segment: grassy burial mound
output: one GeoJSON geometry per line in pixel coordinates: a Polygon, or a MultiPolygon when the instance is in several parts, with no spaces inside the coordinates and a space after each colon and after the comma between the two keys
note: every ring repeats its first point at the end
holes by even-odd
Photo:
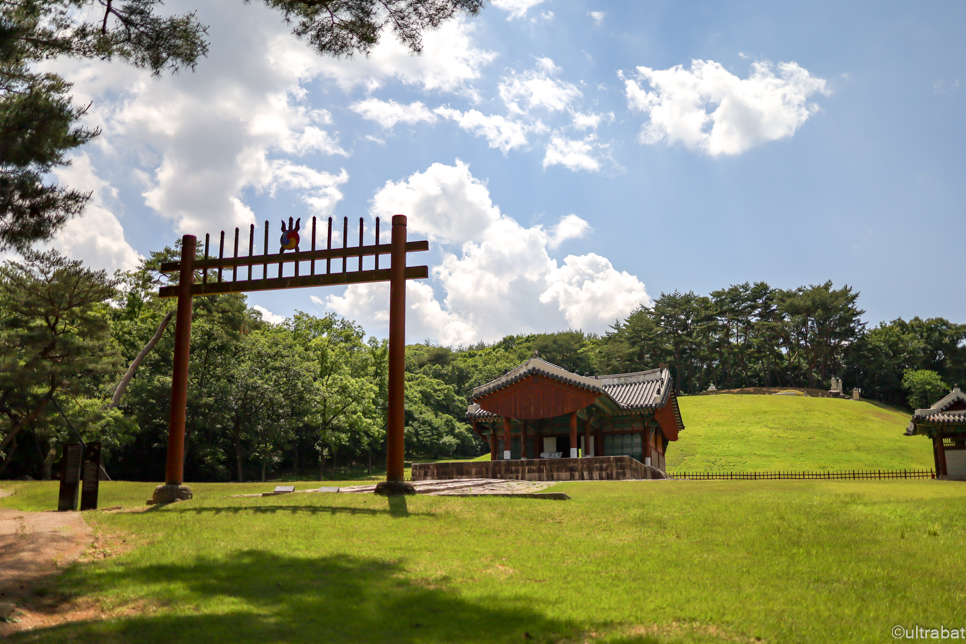
{"type": "Polygon", "coordinates": [[[679,403],[687,429],[669,449],[667,465],[669,471],[799,471],[903,469],[933,469],[933,459],[930,442],[919,437],[903,437],[903,432],[909,421],[908,415],[865,401],[797,396],[751,395],[725,395],[681,397],[679,403]]]}

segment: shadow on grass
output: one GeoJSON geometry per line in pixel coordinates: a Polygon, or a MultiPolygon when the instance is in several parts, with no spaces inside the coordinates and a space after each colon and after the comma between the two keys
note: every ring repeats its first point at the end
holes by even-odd
{"type": "Polygon", "coordinates": [[[235,514],[273,514],[283,512],[294,514],[319,514],[365,516],[375,516],[388,514],[394,517],[400,517],[417,516],[435,518],[433,513],[410,513],[404,499],[400,497],[391,497],[386,509],[333,506],[293,505],[228,506],[204,507],[177,507],[176,512],[191,513],[202,515],[235,514]]]}
{"type": "Polygon", "coordinates": [[[175,565],[123,566],[84,577],[86,586],[71,580],[61,589],[76,596],[89,592],[142,596],[132,602],[132,606],[162,606],[155,612],[98,621],[77,622],[19,634],[9,641],[18,644],[46,642],[154,643],[339,642],[443,642],[556,641],[584,636],[589,625],[554,619],[527,600],[522,592],[516,597],[492,597],[482,601],[461,598],[444,578],[413,580],[400,564],[382,559],[341,555],[311,559],[252,550],[225,559],[199,559],[175,565]]]}

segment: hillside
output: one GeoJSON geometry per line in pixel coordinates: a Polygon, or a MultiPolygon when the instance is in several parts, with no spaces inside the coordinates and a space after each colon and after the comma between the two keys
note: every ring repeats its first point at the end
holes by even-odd
{"type": "Polygon", "coordinates": [[[669,446],[667,464],[668,471],[852,470],[934,468],[930,441],[920,437],[903,437],[903,432],[909,421],[908,415],[880,407],[866,401],[805,397],[725,394],[713,396],[689,396],[680,398],[679,403],[686,428],[679,440],[669,446]]]}

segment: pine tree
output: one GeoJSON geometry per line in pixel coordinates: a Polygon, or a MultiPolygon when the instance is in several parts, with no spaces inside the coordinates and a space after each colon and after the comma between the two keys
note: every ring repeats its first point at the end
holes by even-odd
{"type": "MultiPolygon", "coordinates": [[[[161,0],[0,0],[0,250],[25,248],[35,241],[49,239],[65,222],[81,212],[91,195],[48,182],[50,170],[70,164],[68,154],[100,133],[77,124],[87,109],[72,104],[69,93],[71,84],[56,74],[36,72],[34,66],[41,61],[62,57],[122,61],[155,74],[193,68],[207,52],[206,29],[192,13],[175,16],[158,15],[161,0]]],[[[414,53],[421,51],[421,35],[426,29],[434,29],[458,13],[477,13],[485,0],[264,0],[265,4],[279,11],[287,22],[293,23],[293,33],[322,55],[349,56],[357,52],[369,54],[383,32],[389,30],[414,53]]]]}

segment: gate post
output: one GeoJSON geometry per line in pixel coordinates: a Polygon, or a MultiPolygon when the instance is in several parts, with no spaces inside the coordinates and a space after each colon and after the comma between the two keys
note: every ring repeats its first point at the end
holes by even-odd
{"type": "Polygon", "coordinates": [[[184,235],[182,241],[175,334],[171,405],[170,409],[168,447],[166,469],[166,483],[155,489],[151,503],[166,503],[192,498],[192,492],[183,482],[184,440],[186,413],[191,322],[192,316],[192,287],[194,283],[193,261],[196,253],[196,237],[192,235],[184,235]]]}
{"type": "Polygon", "coordinates": [[[404,481],[404,403],[405,370],[406,256],[407,216],[403,215],[393,215],[392,220],[390,267],[389,337],[388,358],[387,471],[387,480],[376,485],[375,493],[390,496],[416,493],[413,484],[404,481]]]}

